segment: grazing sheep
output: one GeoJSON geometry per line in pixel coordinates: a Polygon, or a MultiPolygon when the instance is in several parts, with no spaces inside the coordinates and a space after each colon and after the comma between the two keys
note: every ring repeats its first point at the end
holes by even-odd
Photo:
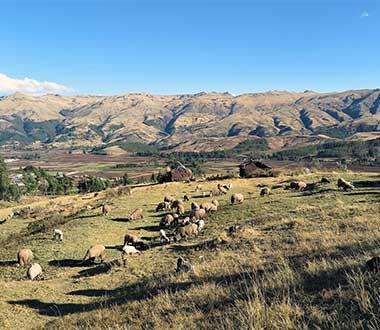
{"type": "Polygon", "coordinates": [[[188,261],[181,257],[180,256],[177,260],[177,265],[176,272],[189,272],[194,270],[194,265],[193,265],[188,261]]]}
{"type": "Polygon", "coordinates": [[[330,180],[328,178],[324,177],[322,177],[320,181],[322,183],[330,183],[330,180]]]}
{"type": "Polygon", "coordinates": [[[306,188],[307,184],[305,182],[299,181],[294,181],[290,182],[290,188],[293,189],[297,190],[302,191],[306,188]]]}
{"type": "Polygon", "coordinates": [[[174,209],[178,208],[178,206],[183,205],[184,205],[182,201],[177,199],[178,200],[173,201],[171,205],[171,208],[174,209]]]}
{"type": "Polygon", "coordinates": [[[244,198],[243,194],[239,193],[236,193],[231,196],[231,203],[233,206],[236,202],[236,204],[240,204],[243,203],[244,199],[244,198]]]}
{"type": "Polygon", "coordinates": [[[191,224],[184,226],[178,227],[176,231],[175,239],[177,242],[186,237],[187,236],[197,236],[198,234],[198,227],[196,224],[192,223],[191,224]]]}
{"type": "Polygon", "coordinates": [[[191,203],[191,208],[192,210],[199,209],[200,208],[198,204],[194,202],[191,203]]]}
{"type": "Polygon", "coordinates": [[[200,219],[200,220],[196,222],[196,224],[198,227],[198,232],[202,231],[205,225],[205,223],[203,219],[200,219]]]}
{"type": "Polygon", "coordinates": [[[59,238],[60,241],[63,241],[63,233],[62,231],[58,229],[54,229],[53,232],[53,238],[54,240],[58,238],[59,238]]]}
{"type": "Polygon", "coordinates": [[[83,259],[82,263],[86,262],[88,260],[94,262],[97,257],[99,257],[102,263],[105,259],[105,248],[104,246],[100,244],[96,244],[96,245],[91,246],[87,251],[83,259]]]}
{"type": "Polygon", "coordinates": [[[156,212],[162,211],[165,210],[170,210],[171,208],[171,204],[168,202],[162,202],[158,204],[156,208],[156,212]]]}
{"type": "Polygon", "coordinates": [[[219,207],[219,203],[218,200],[214,199],[214,201],[213,199],[211,203],[215,205],[217,207],[219,207]]]}
{"type": "Polygon", "coordinates": [[[346,191],[347,190],[353,190],[354,188],[354,187],[351,183],[347,181],[342,178],[339,178],[337,182],[338,189],[339,188],[341,188],[346,191]]]}
{"type": "Polygon", "coordinates": [[[307,186],[308,185],[304,182],[300,181],[299,183],[298,181],[298,189],[301,191],[305,190],[307,186]]]}
{"type": "Polygon", "coordinates": [[[195,189],[196,192],[198,192],[202,190],[202,186],[201,185],[197,185],[195,189]]]}
{"type": "Polygon", "coordinates": [[[143,209],[139,208],[138,208],[134,211],[133,212],[128,219],[130,221],[135,221],[141,219],[143,219],[143,209]]]}
{"type": "Polygon", "coordinates": [[[206,212],[207,213],[212,212],[216,212],[217,210],[217,206],[215,204],[207,202],[205,202],[200,205],[200,208],[205,210],[206,212]]]}
{"type": "Polygon", "coordinates": [[[182,222],[182,224],[183,226],[189,224],[190,222],[190,217],[185,217],[182,222]]]}
{"type": "Polygon", "coordinates": [[[166,232],[162,229],[160,229],[160,240],[161,244],[168,244],[170,243],[170,239],[167,237],[166,232]]]}
{"type": "Polygon", "coordinates": [[[32,262],[34,257],[32,251],[29,249],[23,248],[18,251],[17,259],[18,257],[18,264],[23,267],[25,265],[32,262]]]}
{"type": "Polygon", "coordinates": [[[225,195],[226,193],[227,195],[228,190],[223,186],[220,184],[219,185],[218,183],[217,188],[221,193],[225,195]]]}
{"type": "Polygon", "coordinates": [[[185,201],[185,202],[190,200],[188,196],[186,195],[183,196],[183,201],[185,201]]]}
{"type": "Polygon", "coordinates": [[[130,255],[136,254],[140,254],[142,253],[133,246],[125,245],[122,249],[122,253],[121,257],[123,262],[123,267],[125,268],[127,264],[127,256],[130,255]]]}
{"type": "Polygon", "coordinates": [[[106,204],[103,204],[102,207],[102,213],[105,217],[111,210],[111,206],[106,204]]]}
{"type": "Polygon", "coordinates": [[[141,254],[141,251],[137,250],[134,246],[126,245],[122,248],[122,253],[128,255],[137,254],[141,254]]]}
{"type": "Polygon", "coordinates": [[[227,190],[231,190],[232,188],[232,184],[230,183],[228,184],[226,184],[222,185],[223,188],[227,190]]]}
{"type": "Polygon", "coordinates": [[[191,220],[196,220],[204,218],[206,215],[206,210],[204,209],[196,209],[191,211],[189,216],[191,220]]]}
{"type": "Polygon", "coordinates": [[[265,188],[261,189],[260,194],[261,197],[265,196],[269,196],[271,191],[270,190],[268,187],[263,187],[265,188]]]}
{"type": "Polygon", "coordinates": [[[27,274],[27,275],[31,281],[35,279],[42,274],[42,270],[41,266],[37,263],[32,263],[28,269],[27,274]]]}
{"type": "Polygon", "coordinates": [[[174,216],[171,214],[167,214],[161,219],[160,223],[160,227],[169,227],[175,224],[176,220],[174,216]]]}
{"type": "Polygon", "coordinates": [[[179,204],[176,210],[177,214],[182,215],[185,213],[185,206],[183,204],[179,204]]]}
{"type": "Polygon", "coordinates": [[[124,237],[124,245],[127,245],[131,243],[132,245],[136,245],[139,241],[139,238],[135,235],[127,233],[126,233],[124,237]]]}
{"type": "Polygon", "coordinates": [[[175,198],[171,196],[165,196],[164,198],[164,202],[168,202],[171,203],[175,201],[175,198]]]}

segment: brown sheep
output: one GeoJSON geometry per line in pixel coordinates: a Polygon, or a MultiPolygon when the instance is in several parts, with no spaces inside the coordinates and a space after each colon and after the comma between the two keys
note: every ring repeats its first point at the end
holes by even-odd
{"type": "Polygon", "coordinates": [[[337,182],[337,184],[338,188],[342,188],[344,190],[353,190],[354,188],[354,187],[351,183],[347,181],[342,178],[339,178],[337,182]]]}
{"type": "Polygon", "coordinates": [[[32,252],[30,249],[22,248],[18,251],[17,257],[18,261],[18,263],[20,266],[24,266],[27,264],[32,262],[34,257],[32,252]]]}
{"type": "Polygon", "coordinates": [[[127,233],[126,233],[124,237],[124,245],[127,245],[131,243],[132,245],[136,245],[139,241],[139,238],[135,235],[127,233]]]}
{"type": "Polygon", "coordinates": [[[270,188],[266,187],[265,187],[262,189],[261,188],[260,195],[262,197],[271,195],[269,194],[271,193],[270,188]]]}
{"type": "Polygon", "coordinates": [[[157,212],[164,210],[170,210],[171,208],[171,204],[168,202],[162,202],[158,204],[156,208],[156,212],[157,212]]]}
{"type": "MultiPolygon", "coordinates": [[[[223,191],[219,189],[215,189],[211,191],[210,191],[209,195],[210,197],[217,196],[222,196],[228,192],[224,191],[223,191]]],[[[205,195],[204,197],[206,197],[205,195]]]]}
{"type": "Polygon", "coordinates": [[[110,205],[104,204],[102,207],[102,213],[105,217],[111,210],[111,206],[110,205]]]}
{"type": "Polygon", "coordinates": [[[91,260],[89,261],[94,262],[97,257],[100,258],[100,259],[102,263],[105,259],[105,248],[104,246],[100,244],[96,244],[96,245],[91,246],[87,251],[84,258],[83,259],[82,263],[88,261],[86,260],[91,260]]]}
{"type": "Polygon", "coordinates": [[[297,190],[302,191],[306,188],[307,184],[305,182],[299,181],[292,181],[290,184],[290,188],[293,189],[297,190]]]}
{"type": "Polygon", "coordinates": [[[202,218],[206,217],[206,210],[204,209],[196,209],[191,211],[189,216],[191,220],[195,220],[204,219],[202,218]]]}
{"type": "Polygon", "coordinates": [[[164,198],[164,202],[168,202],[171,203],[175,201],[175,198],[171,196],[165,196],[164,198]]]}
{"type": "Polygon", "coordinates": [[[141,219],[143,219],[143,210],[140,208],[139,208],[134,211],[133,212],[128,219],[130,221],[135,221],[141,219]]]}
{"type": "Polygon", "coordinates": [[[214,199],[214,201],[213,199],[211,203],[215,205],[217,207],[219,207],[219,203],[218,200],[214,199]]]}
{"type": "Polygon", "coordinates": [[[182,215],[185,213],[185,206],[183,204],[179,204],[176,210],[177,214],[182,215]]]}
{"type": "Polygon", "coordinates": [[[172,202],[171,207],[173,209],[179,208],[177,207],[180,205],[184,205],[182,201],[180,200],[176,200],[172,202]]]}
{"type": "Polygon", "coordinates": [[[169,227],[175,224],[176,222],[176,218],[171,214],[167,214],[161,219],[160,223],[160,227],[169,227]]]}
{"type": "Polygon", "coordinates": [[[231,203],[233,206],[236,202],[236,204],[240,204],[243,203],[244,199],[244,198],[243,194],[239,193],[236,193],[231,196],[231,203]]]}
{"type": "Polygon", "coordinates": [[[205,210],[208,213],[213,211],[213,212],[217,211],[217,207],[216,205],[212,203],[205,202],[200,205],[200,208],[205,210]]]}
{"type": "Polygon", "coordinates": [[[196,224],[192,223],[185,226],[178,227],[176,231],[175,240],[178,241],[179,241],[187,236],[197,236],[198,234],[198,227],[196,224]]]}

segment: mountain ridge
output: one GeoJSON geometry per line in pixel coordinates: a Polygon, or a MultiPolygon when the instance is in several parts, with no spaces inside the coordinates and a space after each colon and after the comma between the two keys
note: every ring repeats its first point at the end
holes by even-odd
{"type": "Polygon", "coordinates": [[[50,147],[63,148],[97,147],[119,142],[136,142],[150,144],[168,149],[197,151],[229,148],[246,139],[264,138],[268,140],[272,149],[291,147],[303,140],[313,143],[327,139],[347,139],[364,132],[370,134],[380,131],[380,89],[361,89],[330,93],[274,91],[233,95],[227,92],[202,92],[194,94],[160,95],[145,93],[130,93],[108,96],[62,96],[54,94],[35,96],[17,93],[0,98],[0,143],[3,147],[22,148],[26,146],[38,148],[50,147]]]}

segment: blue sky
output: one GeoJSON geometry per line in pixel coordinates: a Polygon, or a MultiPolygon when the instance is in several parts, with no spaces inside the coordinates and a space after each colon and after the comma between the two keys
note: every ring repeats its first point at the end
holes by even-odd
{"type": "Polygon", "coordinates": [[[40,94],[47,91],[77,94],[115,94],[129,92],[149,92],[159,94],[194,93],[201,91],[229,91],[235,94],[271,90],[301,91],[308,89],[319,91],[333,91],[362,88],[380,88],[380,1],[337,1],[331,0],[311,1],[238,1],[203,1],[197,0],[153,1],[34,1],[0,0],[0,93],[6,94],[17,90],[40,94]],[[59,84],[55,87],[43,82],[53,82],[59,84]]]}

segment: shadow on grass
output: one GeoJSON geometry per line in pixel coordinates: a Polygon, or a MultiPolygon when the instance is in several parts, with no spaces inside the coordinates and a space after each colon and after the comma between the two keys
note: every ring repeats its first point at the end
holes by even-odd
{"type": "Polygon", "coordinates": [[[355,191],[357,192],[353,192],[345,193],[345,195],[352,196],[369,195],[375,195],[380,196],[380,191],[359,191],[361,192],[355,191]]]}
{"type": "Polygon", "coordinates": [[[99,213],[99,214],[86,215],[82,215],[75,218],[77,219],[83,219],[97,217],[103,215],[99,213]]]}
{"type": "Polygon", "coordinates": [[[124,218],[110,218],[107,220],[118,222],[130,222],[128,217],[124,218]]]}
{"type": "Polygon", "coordinates": [[[19,263],[18,262],[13,260],[11,261],[0,261],[0,267],[6,267],[15,266],[19,263]]]}
{"type": "Polygon", "coordinates": [[[142,226],[133,228],[136,230],[144,230],[153,232],[157,232],[158,233],[160,229],[160,226],[156,225],[150,225],[146,226],[142,226]]]}
{"type": "Polygon", "coordinates": [[[355,188],[380,188],[380,181],[354,181],[353,184],[355,188]]]}
{"type": "Polygon", "coordinates": [[[122,251],[123,245],[117,245],[113,246],[105,246],[106,249],[121,251],[122,251]]]}
{"type": "Polygon", "coordinates": [[[94,265],[92,264],[94,263],[90,260],[88,260],[84,262],[82,260],[72,259],[62,259],[60,260],[52,260],[48,262],[49,267],[50,266],[57,267],[86,267],[94,265]]]}
{"type": "MultiPolygon", "coordinates": [[[[324,299],[321,293],[325,290],[336,290],[347,285],[347,273],[354,271],[360,271],[359,267],[351,267],[343,261],[348,254],[342,254],[343,249],[348,249],[354,255],[360,254],[362,248],[366,249],[377,242],[373,241],[364,246],[340,246],[331,250],[316,250],[312,253],[288,257],[288,263],[278,264],[272,261],[262,265],[263,269],[257,270],[249,266],[240,272],[223,275],[206,275],[202,277],[198,276],[186,281],[178,280],[172,275],[175,271],[175,264],[171,274],[163,274],[159,280],[154,276],[143,279],[135,283],[129,283],[114,289],[96,289],[74,290],[67,294],[74,296],[84,296],[98,298],[97,300],[87,303],[68,303],[46,302],[35,299],[30,299],[14,301],[8,301],[9,304],[25,306],[35,310],[41,315],[60,317],[65,315],[92,311],[114,305],[125,305],[131,302],[148,300],[164,293],[176,294],[198,286],[203,286],[208,283],[227,288],[241,301],[252,301],[254,288],[259,290],[261,298],[268,307],[282,297],[288,297],[293,301],[297,301],[297,305],[301,308],[311,304],[316,307],[322,306],[327,310],[334,312],[339,308],[339,320],[347,322],[358,317],[362,319],[367,317],[360,314],[352,314],[352,300],[350,295],[340,297],[339,304],[337,308],[335,299],[324,299]],[[314,272],[308,271],[307,265],[310,261],[322,259],[325,255],[330,260],[338,259],[342,260],[342,264],[333,263],[330,268],[314,272]],[[287,271],[288,267],[299,274],[297,281],[279,281],[277,285],[265,286],[267,282],[271,283],[277,273],[287,271]]],[[[228,311],[228,306],[235,303],[232,296],[214,304],[200,302],[197,308],[203,311],[207,311],[211,308],[223,311],[228,311]]],[[[81,276],[92,276],[108,272],[113,266],[101,265],[92,269],[84,271],[81,276]]],[[[329,329],[327,324],[323,329],[329,329]]]]}
{"type": "Polygon", "coordinates": [[[109,272],[112,268],[121,266],[121,262],[117,259],[114,260],[109,262],[107,262],[101,263],[96,266],[92,268],[85,269],[78,272],[78,274],[73,276],[73,278],[77,278],[76,279],[84,277],[90,277],[102,274],[109,272]]]}

